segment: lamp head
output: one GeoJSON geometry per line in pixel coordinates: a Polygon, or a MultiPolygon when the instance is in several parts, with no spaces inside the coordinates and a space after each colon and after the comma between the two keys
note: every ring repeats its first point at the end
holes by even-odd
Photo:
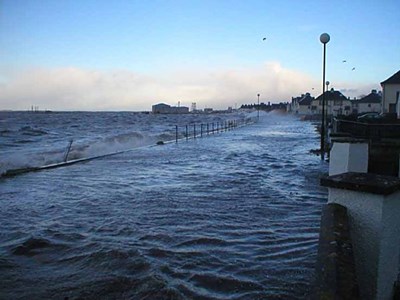
{"type": "Polygon", "coordinates": [[[325,44],[329,42],[330,41],[330,37],[329,34],[325,33],[324,33],[320,35],[320,39],[321,43],[325,44]]]}

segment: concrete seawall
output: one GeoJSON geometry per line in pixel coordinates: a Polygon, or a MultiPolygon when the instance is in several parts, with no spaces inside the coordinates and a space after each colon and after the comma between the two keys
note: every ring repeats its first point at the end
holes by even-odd
{"type": "Polygon", "coordinates": [[[348,172],[330,176],[321,179],[321,185],[329,188],[328,204],[324,207],[321,219],[321,227],[319,244],[318,261],[316,272],[316,286],[315,299],[393,299],[399,293],[396,289],[399,270],[400,236],[400,178],[367,173],[348,172]]]}
{"type": "Polygon", "coordinates": [[[356,277],[354,258],[348,219],[347,210],[344,206],[334,203],[324,205],[322,212],[320,234],[317,263],[315,277],[316,277],[313,295],[313,299],[360,299],[358,283],[356,277]]]}

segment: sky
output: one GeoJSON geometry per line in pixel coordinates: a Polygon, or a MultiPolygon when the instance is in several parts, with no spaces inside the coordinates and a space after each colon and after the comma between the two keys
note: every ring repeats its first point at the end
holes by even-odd
{"type": "Polygon", "coordinates": [[[344,95],[352,98],[367,94],[373,89],[381,90],[380,83],[400,69],[400,0],[394,0],[318,0],[229,0],[78,0],[0,0],[0,110],[27,110],[34,106],[48,110],[131,111],[150,111],[152,105],[160,102],[190,107],[194,101],[198,108],[224,109],[257,102],[257,94],[260,94],[260,102],[285,102],[306,92],[318,97],[322,90],[322,69],[323,45],[318,39],[324,31],[332,37],[326,45],[326,78],[330,83],[329,87],[342,91],[344,95]]]}

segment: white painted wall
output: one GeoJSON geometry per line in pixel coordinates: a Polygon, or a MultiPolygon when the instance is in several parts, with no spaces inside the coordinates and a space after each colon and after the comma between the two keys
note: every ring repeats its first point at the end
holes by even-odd
{"type": "Polygon", "coordinates": [[[309,107],[311,106],[308,105],[298,105],[298,114],[301,115],[310,115],[311,113],[311,111],[309,107]]]}
{"type": "Polygon", "coordinates": [[[379,112],[380,113],[382,109],[380,103],[359,103],[358,106],[358,113],[379,112]]]}
{"type": "Polygon", "coordinates": [[[330,152],[329,175],[330,176],[350,172],[367,173],[368,169],[368,143],[334,142],[330,152]]]}
{"type": "Polygon", "coordinates": [[[383,85],[383,105],[382,109],[384,113],[388,112],[389,110],[389,104],[393,104],[396,103],[396,96],[397,92],[400,92],[400,84],[387,84],[383,85]]]}
{"type": "Polygon", "coordinates": [[[354,254],[355,256],[356,274],[359,282],[361,299],[392,299],[393,293],[393,285],[397,278],[398,271],[400,244],[400,191],[387,196],[373,194],[334,188],[329,188],[329,194],[328,203],[337,203],[345,206],[348,210],[354,254]]]}

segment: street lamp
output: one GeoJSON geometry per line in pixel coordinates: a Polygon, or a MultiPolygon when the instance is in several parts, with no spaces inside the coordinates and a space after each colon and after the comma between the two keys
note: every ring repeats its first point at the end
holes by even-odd
{"type": "Polygon", "coordinates": [[[328,95],[328,97],[329,98],[325,99],[326,103],[325,122],[325,127],[327,132],[328,132],[328,128],[329,122],[328,118],[329,114],[329,110],[332,113],[332,98],[330,94],[329,93],[329,86],[330,82],[328,81],[325,82],[326,88],[326,90],[325,90],[328,95]],[[331,101],[329,101],[330,99],[331,101]]]}
{"type": "Polygon", "coordinates": [[[321,151],[321,159],[324,159],[325,147],[325,74],[326,54],[326,44],[330,41],[330,37],[328,33],[324,33],[320,35],[320,41],[323,45],[323,74],[322,87],[323,91],[322,96],[322,113],[321,134],[320,149],[321,151]]]}
{"type": "Polygon", "coordinates": [[[259,104],[259,100],[260,94],[257,94],[258,99],[257,112],[257,119],[259,122],[259,111],[260,107],[259,104]]]}

